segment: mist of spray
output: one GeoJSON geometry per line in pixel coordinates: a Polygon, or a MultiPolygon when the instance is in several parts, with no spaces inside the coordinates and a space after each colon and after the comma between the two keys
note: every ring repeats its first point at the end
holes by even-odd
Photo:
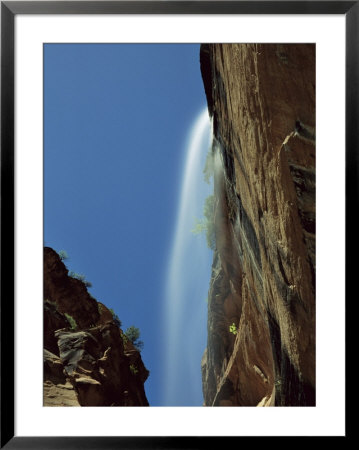
{"type": "Polygon", "coordinates": [[[164,405],[171,406],[187,406],[196,405],[201,406],[202,402],[201,379],[201,357],[206,346],[207,330],[207,305],[206,300],[208,291],[212,258],[212,253],[207,247],[205,235],[196,235],[190,231],[195,227],[196,218],[202,218],[205,198],[213,192],[213,187],[204,182],[203,171],[207,154],[212,142],[212,129],[207,109],[200,113],[194,122],[188,139],[177,212],[177,217],[171,251],[169,257],[164,311],[165,333],[164,352],[165,360],[163,378],[164,405]]]}

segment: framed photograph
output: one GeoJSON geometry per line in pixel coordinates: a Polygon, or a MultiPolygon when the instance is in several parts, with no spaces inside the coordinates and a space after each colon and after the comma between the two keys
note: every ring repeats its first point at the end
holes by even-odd
{"type": "Polygon", "coordinates": [[[358,2],[226,1],[93,1],[65,2],[1,1],[1,448],[200,448],[214,444],[223,445],[243,437],[347,436],[346,421],[345,300],[355,276],[349,249],[355,248],[357,220],[347,216],[349,205],[357,205],[358,13],[358,2]]]}

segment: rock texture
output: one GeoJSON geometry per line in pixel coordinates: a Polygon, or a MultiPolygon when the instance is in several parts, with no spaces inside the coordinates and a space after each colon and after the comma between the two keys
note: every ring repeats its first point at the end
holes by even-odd
{"type": "Polygon", "coordinates": [[[214,193],[215,197],[214,218],[216,238],[208,305],[208,345],[202,360],[204,404],[210,406],[315,406],[315,45],[297,44],[281,45],[257,44],[201,45],[201,70],[214,132],[214,193]]]}
{"type": "Polygon", "coordinates": [[[113,319],[112,314],[107,307],[90,296],[84,283],[68,276],[68,270],[55,251],[45,246],[44,254],[44,406],[148,406],[144,388],[144,384],[149,374],[142,361],[140,353],[126,337],[113,319]],[[70,323],[69,315],[75,320],[77,327],[70,323]]]}

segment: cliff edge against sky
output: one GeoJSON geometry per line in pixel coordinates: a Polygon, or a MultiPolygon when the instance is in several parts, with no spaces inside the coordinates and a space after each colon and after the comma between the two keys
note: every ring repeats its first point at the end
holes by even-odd
{"type": "Polygon", "coordinates": [[[84,282],[70,276],[64,263],[53,249],[45,246],[44,253],[44,395],[43,402],[44,406],[149,406],[143,386],[149,374],[142,361],[140,352],[125,336],[112,312],[104,305],[93,298],[88,292],[84,282]]]}

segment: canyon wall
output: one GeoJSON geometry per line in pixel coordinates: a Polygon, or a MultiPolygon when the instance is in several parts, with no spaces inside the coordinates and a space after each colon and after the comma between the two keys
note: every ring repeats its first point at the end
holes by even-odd
{"type": "Polygon", "coordinates": [[[213,119],[214,141],[213,147],[214,167],[214,222],[216,239],[208,301],[208,344],[202,360],[204,406],[315,406],[315,44],[202,44],[200,57],[202,75],[210,115],[213,119]]]}
{"type": "Polygon", "coordinates": [[[84,282],[68,275],[68,270],[56,252],[49,247],[45,247],[44,252],[44,381],[43,402],[44,406],[149,406],[143,385],[149,374],[142,361],[140,353],[126,337],[108,308],[93,298],[88,292],[84,282]]]}

